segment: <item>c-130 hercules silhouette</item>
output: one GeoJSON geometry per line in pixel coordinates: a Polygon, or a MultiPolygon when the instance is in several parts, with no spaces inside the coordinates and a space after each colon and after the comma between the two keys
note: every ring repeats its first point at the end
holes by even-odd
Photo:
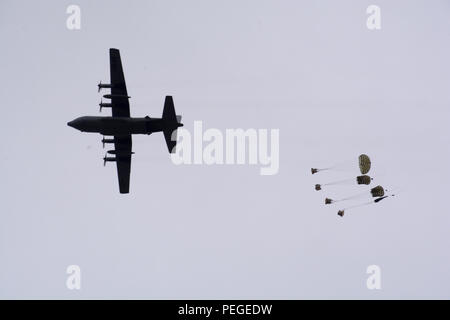
{"type": "Polygon", "coordinates": [[[115,145],[114,150],[109,150],[103,159],[104,165],[108,162],[116,162],[119,182],[119,187],[120,193],[129,193],[129,185],[131,164],[132,148],[132,134],[150,134],[154,132],[163,132],[168,149],[171,154],[175,151],[176,141],[176,129],[184,125],[180,122],[182,116],[176,115],[173,100],[171,96],[166,96],[163,111],[162,118],[151,118],[148,116],[141,118],[136,118],[130,117],[129,102],[129,98],[126,87],[119,50],[110,48],[110,84],[105,84],[99,83],[98,86],[99,93],[102,88],[111,88],[111,94],[106,94],[102,97],[112,100],[110,103],[99,103],[100,111],[104,108],[112,108],[112,117],[83,116],[70,121],[67,125],[84,132],[93,132],[108,136],[113,136],[113,138],[107,138],[103,137],[102,141],[103,145],[110,143],[115,145]]]}

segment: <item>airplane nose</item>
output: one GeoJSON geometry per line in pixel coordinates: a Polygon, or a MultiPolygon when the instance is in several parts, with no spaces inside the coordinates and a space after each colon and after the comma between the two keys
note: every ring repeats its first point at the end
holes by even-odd
{"type": "Polygon", "coordinates": [[[85,117],[79,117],[67,123],[68,126],[73,127],[73,128],[82,131],[86,131],[84,130],[88,127],[86,122],[85,117]]]}

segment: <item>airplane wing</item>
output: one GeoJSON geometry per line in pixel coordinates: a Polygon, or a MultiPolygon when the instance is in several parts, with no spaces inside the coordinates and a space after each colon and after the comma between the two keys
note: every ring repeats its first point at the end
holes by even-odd
{"type": "Polygon", "coordinates": [[[116,155],[116,159],[119,187],[120,193],[129,193],[129,187],[131,164],[131,158],[132,140],[131,135],[123,135],[114,137],[115,143],[114,141],[116,155]]]}
{"type": "MultiPolygon", "coordinates": [[[[130,117],[130,111],[127,91],[125,81],[119,49],[110,48],[110,61],[111,93],[112,97],[111,101],[112,105],[112,117],[130,117]]],[[[129,193],[129,187],[131,164],[132,140],[131,135],[114,136],[115,143],[114,141],[115,148],[117,169],[120,193],[129,193]]]]}
{"type": "Polygon", "coordinates": [[[129,101],[128,101],[127,95],[128,97],[125,81],[119,50],[111,48],[110,51],[110,63],[111,93],[113,97],[111,100],[112,106],[112,117],[130,117],[129,101]],[[114,97],[114,95],[120,95],[125,97],[114,97]]]}

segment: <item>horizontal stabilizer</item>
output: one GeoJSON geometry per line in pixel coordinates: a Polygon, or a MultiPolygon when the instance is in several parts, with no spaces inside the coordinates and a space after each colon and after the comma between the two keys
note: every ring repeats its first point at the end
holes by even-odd
{"type": "Polygon", "coordinates": [[[167,146],[170,153],[174,153],[176,144],[177,136],[177,128],[183,125],[180,123],[181,119],[181,115],[176,115],[172,96],[166,96],[164,106],[162,117],[164,121],[165,128],[163,131],[167,146]]]}
{"type": "Polygon", "coordinates": [[[175,150],[177,138],[177,129],[175,128],[173,129],[167,129],[163,131],[165,140],[168,148],[169,153],[175,153],[175,150]]]}

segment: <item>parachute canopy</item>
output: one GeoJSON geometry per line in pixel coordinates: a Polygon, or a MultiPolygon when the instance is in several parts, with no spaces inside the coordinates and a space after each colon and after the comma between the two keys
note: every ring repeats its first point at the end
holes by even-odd
{"type": "Polygon", "coordinates": [[[385,195],[384,188],[381,186],[379,185],[371,189],[372,198],[373,197],[383,197],[385,195]]]}
{"type": "Polygon", "coordinates": [[[366,175],[361,175],[363,176],[357,176],[357,178],[356,179],[358,184],[362,184],[369,185],[371,182],[372,178],[370,176],[366,175]]]}
{"type": "Polygon", "coordinates": [[[361,154],[358,159],[359,159],[359,166],[361,173],[362,174],[364,175],[369,172],[369,171],[371,167],[371,161],[369,157],[365,154],[361,154]]]}

